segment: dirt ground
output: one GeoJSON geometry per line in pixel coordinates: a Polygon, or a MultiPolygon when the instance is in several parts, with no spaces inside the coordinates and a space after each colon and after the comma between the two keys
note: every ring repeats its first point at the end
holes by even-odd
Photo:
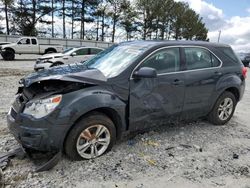
{"type": "MultiPolygon", "coordinates": [[[[40,173],[35,173],[35,164],[28,158],[21,160],[16,158],[11,160],[7,167],[0,171],[0,180],[2,187],[89,187],[93,188],[132,187],[140,188],[163,187],[206,187],[233,187],[250,188],[250,125],[248,119],[250,115],[250,73],[248,73],[244,98],[238,105],[234,116],[230,122],[224,126],[215,126],[205,121],[200,121],[189,123],[182,123],[163,126],[146,133],[140,134],[133,138],[128,138],[118,142],[111,151],[105,155],[93,160],[77,161],[71,161],[64,157],[55,168],[49,171],[40,173]]],[[[7,62],[0,59],[0,153],[4,152],[16,147],[17,143],[7,129],[6,120],[6,115],[10,106],[18,86],[18,80],[33,70],[34,60],[24,60],[23,56],[21,60],[7,62]]]]}

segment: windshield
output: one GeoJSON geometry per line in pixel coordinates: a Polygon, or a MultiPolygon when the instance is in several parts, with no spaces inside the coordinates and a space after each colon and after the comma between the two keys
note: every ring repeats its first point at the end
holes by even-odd
{"type": "Polygon", "coordinates": [[[70,48],[66,49],[63,53],[63,54],[67,54],[66,53],[71,51],[75,48],[70,48]]]}
{"type": "Polygon", "coordinates": [[[114,45],[100,53],[91,59],[83,63],[89,68],[92,68],[100,70],[104,75],[108,78],[114,77],[118,75],[124,70],[130,66],[139,56],[149,48],[149,44],[147,47],[144,43],[143,45],[124,43],[126,44],[114,45]]]}

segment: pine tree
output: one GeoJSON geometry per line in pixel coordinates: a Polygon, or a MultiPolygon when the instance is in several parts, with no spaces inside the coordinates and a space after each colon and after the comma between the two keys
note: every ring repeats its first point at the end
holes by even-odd
{"type": "Polygon", "coordinates": [[[39,33],[38,32],[36,28],[36,24],[39,22],[46,23],[46,20],[43,19],[44,16],[48,14],[52,11],[52,8],[46,4],[46,1],[40,0],[39,3],[35,0],[18,0],[18,1],[14,10],[13,11],[13,17],[14,23],[18,33],[28,36],[35,36],[39,33]]]}
{"type": "Polygon", "coordinates": [[[1,0],[0,1],[2,1],[2,2],[4,6],[2,9],[2,11],[4,11],[6,26],[6,34],[9,35],[10,33],[9,21],[9,17],[8,15],[10,11],[10,9],[11,9],[14,2],[14,0],[1,0]]]}
{"type": "Polygon", "coordinates": [[[136,12],[134,8],[131,4],[131,2],[126,0],[126,1],[123,2],[122,8],[122,12],[120,25],[126,32],[126,36],[127,42],[132,36],[132,32],[134,32],[138,30],[138,25],[136,21],[138,17],[138,13],[136,12]]]}

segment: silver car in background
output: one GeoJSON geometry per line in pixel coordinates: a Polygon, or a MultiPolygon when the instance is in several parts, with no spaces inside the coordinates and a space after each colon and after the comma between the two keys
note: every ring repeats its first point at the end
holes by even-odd
{"type": "Polygon", "coordinates": [[[34,67],[34,70],[37,71],[44,69],[48,69],[48,68],[65,64],[69,64],[74,63],[85,61],[90,58],[102,51],[104,50],[104,49],[96,47],[79,47],[75,48],[70,48],[66,50],[62,53],[54,53],[46,54],[38,58],[34,67]]]}

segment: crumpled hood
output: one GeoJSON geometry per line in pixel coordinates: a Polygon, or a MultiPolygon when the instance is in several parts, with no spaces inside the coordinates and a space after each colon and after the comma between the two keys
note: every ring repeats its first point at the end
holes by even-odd
{"type": "Polygon", "coordinates": [[[99,84],[105,82],[107,82],[107,78],[104,76],[102,72],[97,69],[88,69],[84,64],[80,63],[75,63],[77,64],[72,64],[61,66],[55,67],[48,69],[33,73],[22,79],[20,81],[25,87],[29,87],[31,84],[47,80],[57,80],[68,81],[85,83],[94,84],[99,84]]]}
{"type": "Polygon", "coordinates": [[[61,57],[65,55],[61,53],[49,53],[51,54],[46,54],[38,58],[39,59],[45,59],[52,58],[61,57]]]}

